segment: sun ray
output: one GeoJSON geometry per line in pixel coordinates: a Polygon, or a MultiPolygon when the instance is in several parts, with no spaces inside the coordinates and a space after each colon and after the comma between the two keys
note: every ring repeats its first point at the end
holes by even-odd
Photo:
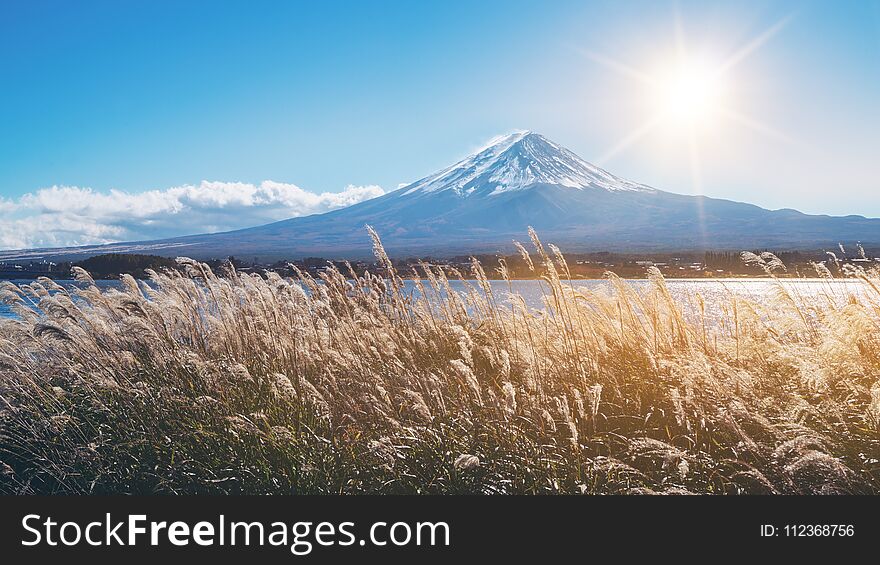
{"type": "Polygon", "coordinates": [[[702,169],[702,164],[698,146],[696,133],[692,126],[688,133],[688,138],[690,162],[692,186],[695,194],[703,194],[702,169]]]}
{"type": "MultiPolygon", "coordinates": [[[[690,125],[688,135],[691,175],[694,194],[698,196],[703,196],[702,168],[702,164],[696,133],[690,125]]],[[[708,244],[707,237],[707,232],[704,206],[704,202],[702,198],[697,198],[695,201],[697,209],[697,218],[700,234],[701,243],[705,248],[708,244]]]]}
{"type": "Polygon", "coordinates": [[[686,47],[686,43],[683,22],[681,17],[679,1],[673,2],[673,13],[675,33],[675,37],[677,56],[681,59],[685,58],[687,52],[686,47]]]}
{"type": "Polygon", "coordinates": [[[707,62],[689,52],[684,25],[678,0],[673,0],[672,9],[676,61],[656,74],[627,64],[601,53],[580,48],[574,48],[582,56],[618,74],[648,86],[658,106],[654,115],[607,150],[597,161],[601,166],[634,145],[664,122],[684,135],[688,141],[691,167],[691,178],[695,193],[703,194],[701,162],[697,132],[709,126],[722,117],[769,138],[804,147],[802,143],[768,125],[729,107],[725,103],[726,85],[723,75],[754,53],[783,29],[795,16],[797,12],[791,12],[734,51],[732,55],[718,65],[707,66],[707,62]]]}
{"type": "Polygon", "coordinates": [[[597,164],[601,166],[605,164],[613,158],[637,142],[648,134],[657,127],[665,118],[663,114],[659,114],[636,129],[622,139],[607,151],[597,160],[597,164]]]}
{"type": "Polygon", "coordinates": [[[716,73],[720,75],[727,72],[746,58],[768,41],[786,26],[790,20],[794,17],[794,12],[786,16],[747,43],[727,59],[716,69],[716,73]]]}
{"type": "Polygon", "coordinates": [[[735,122],[767,137],[793,145],[804,147],[802,143],[788,135],[772,127],[742,113],[727,107],[719,106],[717,109],[721,115],[735,122]]]}
{"type": "Polygon", "coordinates": [[[638,81],[648,85],[654,85],[655,81],[649,74],[599,53],[578,48],[577,52],[583,56],[621,75],[638,81]]]}

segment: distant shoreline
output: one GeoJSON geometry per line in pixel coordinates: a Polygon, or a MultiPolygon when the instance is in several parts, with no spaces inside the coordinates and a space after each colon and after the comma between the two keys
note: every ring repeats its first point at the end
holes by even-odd
{"type": "MultiPolygon", "coordinates": [[[[714,281],[725,282],[730,281],[753,282],[774,280],[773,276],[745,275],[693,277],[677,277],[664,275],[664,280],[680,282],[691,282],[714,281]]],[[[6,278],[0,277],[0,283],[9,282],[16,284],[33,282],[41,278],[48,278],[55,282],[62,283],[73,283],[78,281],[70,278],[58,278],[41,276],[29,278],[6,278]]],[[[830,280],[819,277],[807,277],[784,273],[774,278],[791,282],[820,282],[830,280]]],[[[507,279],[492,277],[486,277],[491,282],[505,282],[509,280],[513,282],[543,281],[542,277],[534,277],[528,278],[514,277],[507,279]]],[[[561,279],[564,283],[575,282],[600,282],[607,281],[607,278],[575,278],[573,279],[561,279]]],[[[620,279],[630,281],[649,281],[649,277],[618,276],[620,279]]],[[[110,282],[119,281],[120,277],[112,278],[102,278],[94,277],[95,282],[110,282]]],[[[471,277],[450,279],[454,281],[476,282],[479,280],[471,277]]],[[[853,281],[858,279],[837,277],[831,281],[853,281]]],[[[150,278],[134,277],[137,281],[148,281],[150,278]]],[[[412,277],[403,276],[403,280],[413,280],[412,277]]],[[[420,281],[426,281],[426,278],[419,278],[420,281]]]]}
{"type": "MultiPolygon", "coordinates": [[[[650,269],[657,269],[666,279],[697,280],[761,278],[766,276],[763,269],[753,262],[744,262],[742,253],[716,252],[665,254],[618,254],[601,252],[592,254],[569,254],[565,256],[565,265],[557,265],[572,280],[600,280],[609,272],[628,280],[645,280],[650,269]]],[[[72,268],[82,268],[96,280],[115,280],[126,274],[138,279],[148,279],[148,272],[181,269],[174,259],[152,255],[114,253],[92,257],[81,261],[56,263],[43,261],[27,263],[0,262],[0,280],[32,280],[42,277],[69,279],[72,268]]],[[[449,278],[473,280],[473,260],[478,261],[487,277],[493,280],[536,280],[546,274],[542,259],[516,255],[489,255],[459,256],[441,259],[427,257],[390,259],[394,269],[400,276],[420,276],[426,267],[437,273],[443,271],[449,278]],[[503,278],[497,268],[503,265],[507,276],[503,278]]],[[[264,262],[257,257],[250,259],[230,257],[203,261],[214,272],[223,277],[233,270],[243,274],[262,274],[273,272],[283,277],[297,276],[301,273],[316,277],[329,269],[335,269],[347,277],[360,277],[367,273],[384,273],[387,267],[374,261],[335,261],[319,257],[312,257],[291,261],[264,262]]],[[[775,275],[780,278],[810,278],[818,275],[817,269],[841,275],[847,265],[854,268],[871,269],[880,266],[880,259],[867,256],[862,249],[860,256],[839,258],[823,252],[780,252],[771,255],[787,266],[787,270],[777,269],[775,275]]],[[[761,251],[749,255],[756,256],[767,254],[761,251]]]]}

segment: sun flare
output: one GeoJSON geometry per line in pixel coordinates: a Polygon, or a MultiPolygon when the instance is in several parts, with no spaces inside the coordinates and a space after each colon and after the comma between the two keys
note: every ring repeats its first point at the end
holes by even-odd
{"type": "Polygon", "coordinates": [[[677,64],[670,70],[659,75],[652,96],[656,99],[658,110],[673,126],[700,127],[709,126],[717,114],[724,93],[720,78],[707,67],[688,62],[677,64]]]}
{"type": "Polygon", "coordinates": [[[646,120],[614,144],[599,157],[598,163],[603,164],[632,147],[651,134],[660,133],[665,135],[664,143],[673,141],[688,153],[695,192],[701,193],[701,175],[700,140],[710,129],[716,134],[727,124],[732,123],[768,137],[787,142],[792,142],[790,137],[742,111],[732,98],[731,70],[751,55],[780,31],[793,16],[789,14],[723,58],[710,60],[704,57],[709,54],[720,55],[719,49],[689,44],[685,35],[683,23],[676,13],[675,22],[675,50],[664,64],[650,72],[595,51],[580,50],[582,55],[616,73],[640,84],[643,88],[632,92],[641,92],[648,109],[646,120]]]}

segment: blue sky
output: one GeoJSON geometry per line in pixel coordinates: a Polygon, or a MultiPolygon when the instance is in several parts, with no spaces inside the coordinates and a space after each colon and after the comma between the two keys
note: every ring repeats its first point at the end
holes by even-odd
{"type": "Polygon", "coordinates": [[[654,131],[601,162],[610,172],[667,190],[730,198],[773,208],[794,207],[808,212],[880,216],[880,158],[880,1],[670,2],[657,1],[305,2],[52,2],[36,1],[0,4],[0,246],[82,243],[218,229],[324,210],[393,189],[451,163],[495,135],[517,129],[533,129],[595,162],[650,118],[644,86],[598,62],[597,55],[647,72],[675,47],[675,13],[679,14],[687,51],[723,61],[782,20],[785,24],[727,72],[725,101],[749,119],[705,124],[697,142],[700,164],[695,170],[692,144],[676,132],[654,131]],[[201,213],[168,222],[168,215],[200,206],[201,213]]]}

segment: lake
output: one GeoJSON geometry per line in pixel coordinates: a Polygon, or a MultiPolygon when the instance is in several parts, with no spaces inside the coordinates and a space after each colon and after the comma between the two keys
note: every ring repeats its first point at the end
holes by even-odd
{"type": "MultiPolygon", "coordinates": [[[[756,279],[736,278],[734,279],[668,279],[667,284],[673,297],[686,302],[699,295],[704,299],[707,318],[713,318],[720,315],[719,305],[726,302],[730,294],[756,300],[773,292],[774,284],[770,279],[756,279]]],[[[829,296],[841,303],[851,294],[859,294],[864,292],[865,286],[859,279],[839,279],[832,281],[816,279],[782,279],[787,290],[797,299],[806,303],[829,296]]],[[[518,280],[511,283],[513,292],[520,293],[529,307],[539,309],[543,307],[543,297],[547,288],[546,283],[535,280],[518,280]]],[[[610,283],[606,279],[598,280],[575,280],[570,283],[576,288],[600,289],[609,287],[610,283]]],[[[503,301],[508,295],[508,284],[504,281],[489,281],[497,298],[503,301]]],[[[637,289],[648,288],[650,283],[646,280],[625,280],[626,284],[630,285],[637,289]]],[[[100,288],[119,288],[121,284],[117,281],[95,281],[100,288]]],[[[12,316],[9,307],[0,303],[0,318],[12,316]]],[[[463,291],[466,285],[461,281],[450,281],[455,290],[463,291]]],[[[79,284],[74,281],[55,281],[62,285],[72,287],[79,284]]],[[[17,284],[26,284],[33,281],[11,281],[17,284]]],[[[414,291],[414,285],[408,282],[407,287],[414,291]]]]}

